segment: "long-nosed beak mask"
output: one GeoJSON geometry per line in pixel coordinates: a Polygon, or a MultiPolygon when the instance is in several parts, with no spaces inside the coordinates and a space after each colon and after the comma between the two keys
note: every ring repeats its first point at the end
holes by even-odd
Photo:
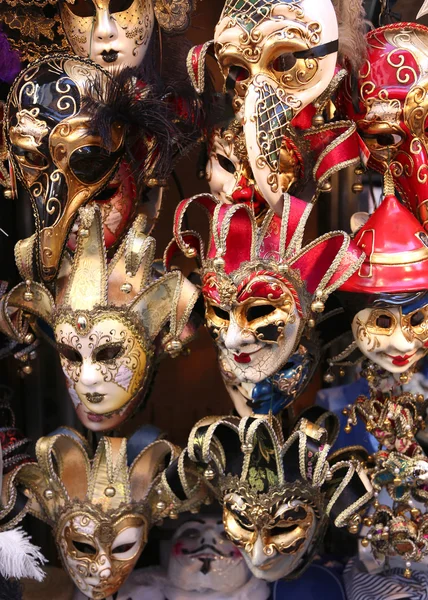
{"type": "Polygon", "coordinates": [[[281,0],[265,0],[237,2],[237,0],[227,0],[215,32],[215,48],[217,59],[223,71],[227,89],[233,94],[235,112],[242,118],[250,163],[259,189],[271,206],[277,203],[285,190],[281,184],[279,163],[281,146],[291,120],[303,109],[320,96],[327,88],[333,76],[337,58],[338,42],[338,26],[335,12],[331,0],[299,0],[292,2],[281,0]]]}

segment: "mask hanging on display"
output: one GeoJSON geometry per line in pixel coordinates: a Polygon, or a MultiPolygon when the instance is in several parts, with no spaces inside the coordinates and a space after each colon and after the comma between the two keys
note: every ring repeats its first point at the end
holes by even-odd
{"type": "MultiPolygon", "coordinates": [[[[267,414],[271,410],[278,412],[293,401],[305,386],[318,361],[316,337],[312,331],[329,295],[359,267],[363,258],[346,233],[338,232],[324,235],[306,246],[302,246],[305,225],[311,209],[311,205],[285,194],[282,220],[269,209],[260,227],[247,205],[222,205],[211,196],[198,196],[180,203],[176,211],[174,231],[176,243],[186,256],[201,256],[202,291],[205,302],[207,326],[216,343],[221,373],[239,414],[243,416],[253,411],[267,414]],[[211,216],[211,239],[206,251],[202,248],[200,237],[181,229],[185,213],[191,204],[202,206],[211,216]],[[272,394],[267,393],[263,407],[257,406],[256,399],[263,394],[261,388],[266,383],[272,384],[272,394]],[[280,397],[273,406],[272,401],[278,390],[280,397]],[[289,363],[290,357],[294,358],[295,369],[289,363]]],[[[170,259],[167,251],[167,265],[170,259]]]]}
{"type": "Polygon", "coordinates": [[[235,111],[243,121],[246,143],[250,164],[261,193],[273,208],[281,202],[282,194],[288,190],[280,179],[280,153],[283,141],[293,117],[318,98],[328,87],[334,75],[338,49],[338,25],[335,11],[331,2],[327,0],[321,2],[303,0],[293,3],[277,0],[273,2],[259,2],[227,0],[216,28],[214,38],[216,57],[224,76],[226,89],[232,94],[235,111]]]}
{"type": "Polygon", "coordinates": [[[396,23],[372,30],[367,34],[368,48],[367,61],[360,70],[358,81],[358,99],[354,98],[355,80],[349,80],[340,100],[347,115],[357,123],[358,130],[367,147],[368,166],[381,173],[390,172],[403,200],[424,226],[428,228],[428,140],[425,129],[425,122],[428,111],[427,93],[428,89],[428,27],[415,23],[396,23]]]}
{"type": "MultiPolygon", "coordinates": [[[[241,551],[250,570],[258,578],[273,582],[284,577],[297,578],[310,563],[323,537],[329,514],[338,528],[347,525],[354,528],[359,521],[358,512],[372,497],[371,487],[359,461],[350,460],[345,451],[337,455],[330,464],[327,459],[330,439],[327,430],[320,425],[327,422],[325,416],[320,416],[316,423],[302,418],[288,439],[284,440],[279,422],[272,416],[266,418],[246,417],[208,417],[200,421],[191,432],[187,449],[188,455],[200,467],[205,466],[204,476],[223,508],[223,523],[227,536],[241,551]],[[336,491],[329,496],[329,486],[336,491]]],[[[337,426],[333,417],[332,425],[337,426]]]]}
{"type": "Polygon", "coordinates": [[[22,317],[20,310],[34,315],[33,326],[40,332],[45,322],[52,328],[69,392],[79,418],[86,428],[96,431],[112,430],[120,426],[144,400],[153,372],[155,362],[167,352],[175,356],[193,335],[195,329],[190,320],[192,310],[198,296],[198,290],[177,271],[155,278],[153,268],[155,241],[144,234],[145,222],[143,217],[137,217],[111,262],[107,264],[99,210],[92,203],[80,210],[80,227],[78,233],[78,244],[72,265],[66,255],[62,265],[62,275],[58,280],[55,300],[45,287],[30,280],[18,285],[1,300],[6,317],[2,322],[3,331],[10,336],[19,337],[18,325],[22,317]]]}
{"type": "Polygon", "coordinates": [[[115,70],[119,68],[140,66],[146,58],[151,60],[153,51],[153,37],[159,33],[174,35],[182,33],[189,27],[191,16],[196,4],[196,0],[126,0],[120,3],[113,0],[61,0],[49,2],[42,0],[19,0],[12,2],[1,0],[0,20],[12,46],[20,52],[23,60],[31,60],[53,51],[71,51],[78,56],[90,59],[107,69],[115,70]]]}
{"type": "MultiPolygon", "coordinates": [[[[62,253],[79,207],[98,195],[101,201],[126,151],[128,164],[122,162],[118,175],[121,190],[116,195],[126,195],[127,208],[121,218],[120,228],[110,236],[115,243],[124,229],[124,219],[130,214],[137,199],[136,188],[129,176],[129,169],[139,164],[139,183],[146,183],[151,179],[163,178],[173,162],[170,138],[176,131],[165,102],[155,98],[149,85],[137,96],[126,72],[114,79],[94,63],[63,55],[45,57],[23,71],[13,84],[8,99],[5,115],[5,135],[13,174],[20,183],[19,199],[23,207],[30,202],[35,217],[36,241],[36,264],[43,281],[51,281],[56,277],[62,253]],[[133,138],[139,137],[138,158],[134,158],[133,138]]],[[[106,230],[110,231],[107,220],[111,211],[106,211],[106,230]]],[[[114,200],[110,197],[110,205],[114,207],[114,200]]]]}
{"type": "Polygon", "coordinates": [[[163,440],[156,440],[156,434],[151,427],[142,427],[130,439],[102,437],[92,461],[86,441],[75,431],[65,428],[38,441],[36,448],[38,463],[21,466],[14,474],[13,485],[17,487],[25,486],[30,512],[50,525],[65,569],[79,590],[88,598],[103,600],[117,591],[131,572],[147,542],[149,530],[158,519],[159,511],[156,507],[158,496],[154,489],[160,479],[160,471],[178,455],[178,448],[163,440]]]}

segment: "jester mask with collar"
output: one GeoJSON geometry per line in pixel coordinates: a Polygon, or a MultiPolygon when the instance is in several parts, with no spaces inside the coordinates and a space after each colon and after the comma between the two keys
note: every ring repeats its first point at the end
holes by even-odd
{"type": "Polygon", "coordinates": [[[353,525],[357,513],[372,496],[371,486],[359,462],[350,460],[347,451],[328,459],[332,434],[337,430],[334,417],[320,415],[315,422],[301,419],[290,437],[285,440],[278,420],[270,415],[264,418],[248,417],[208,417],[200,421],[190,433],[187,449],[188,455],[199,467],[204,468],[204,478],[213,491],[223,508],[223,524],[228,537],[241,551],[254,576],[268,581],[297,577],[310,563],[319,543],[323,537],[328,518],[332,517],[336,526],[353,525]],[[334,424],[331,434],[322,425],[332,419],[334,424]]]}
{"type": "Polygon", "coordinates": [[[106,224],[105,231],[111,246],[122,235],[139,195],[139,188],[148,185],[150,180],[164,179],[172,161],[171,138],[175,140],[177,131],[166,102],[148,85],[137,92],[130,71],[123,71],[114,77],[91,61],[61,54],[47,56],[23,70],[12,85],[5,110],[5,137],[11,169],[12,188],[24,215],[31,206],[35,225],[20,238],[29,237],[35,230],[36,236],[32,241],[36,250],[34,258],[39,278],[46,283],[53,281],[57,275],[62,253],[79,208],[95,197],[104,205],[108,202],[111,210],[104,210],[106,224]],[[116,223],[106,222],[116,212],[116,223]]]}
{"type": "Polygon", "coordinates": [[[201,261],[202,291],[205,303],[206,324],[217,345],[220,369],[225,383],[239,414],[277,412],[293,401],[307,382],[318,359],[313,330],[329,295],[358,268],[362,260],[362,252],[355,247],[346,233],[340,232],[327,233],[306,246],[302,245],[305,226],[312,206],[285,193],[283,216],[279,218],[270,208],[260,226],[248,205],[223,205],[211,196],[198,196],[180,203],[176,211],[174,228],[175,242],[186,256],[199,256],[201,261]],[[194,204],[204,208],[210,219],[210,241],[205,252],[199,234],[182,231],[183,218],[188,208],[194,204]],[[267,394],[263,390],[264,381],[274,380],[272,391],[280,392],[274,408],[270,391],[262,408],[256,401],[267,394]],[[295,366],[289,373],[291,356],[295,366]]]}
{"type": "MultiPolygon", "coordinates": [[[[143,426],[130,439],[102,437],[93,457],[85,440],[74,430],[63,428],[39,440],[36,446],[37,462],[20,466],[2,490],[4,506],[11,506],[17,491],[24,488],[28,501],[25,511],[50,524],[65,570],[79,589],[88,599],[101,600],[117,592],[131,572],[147,542],[150,529],[165,514],[157,506],[159,502],[158,486],[162,470],[179,455],[179,449],[165,440],[156,439],[159,432],[150,426],[143,426]]],[[[183,510],[187,510],[191,503],[183,504],[183,510]]]]}
{"type": "Polygon", "coordinates": [[[371,31],[367,34],[368,50],[367,60],[360,70],[357,83],[358,97],[354,95],[355,80],[349,80],[342,94],[341,102],[347,115],[357,123],[358,130],[367,147],[368,166],[381,173],[390,171],[402,199],[424,226],[428,228],[428,141],[425,122],[428,111],[428,28],[418,23],[394,23],[371,31]]]}
{"type": "Polygon", "coordinates": [[[2,328],[6,334],[19,338],[21,334],[22,311],[33,316],[32,321],[34,327],[39,333],[43,328],[43,322],[51,326],[70,394],[80,420],[89,430],[102,431],[115,429],[130,415],[143,400],[147,392],[155,362],[167,351],[173,355],[179,353],[184,343],[192,336],[193,328],[189,320],[199,292],[178,271],[162,275],[153,269],[155,241],[144,233],[145,218],[137,217],[124,240],[111,261],[107,262],[99,209],[92,203],[80,210],[80,224],[77,247],[72,264],[65,254],[54,298],[46,287],[29,279],[12,289],[2,300],[2,328]]]}

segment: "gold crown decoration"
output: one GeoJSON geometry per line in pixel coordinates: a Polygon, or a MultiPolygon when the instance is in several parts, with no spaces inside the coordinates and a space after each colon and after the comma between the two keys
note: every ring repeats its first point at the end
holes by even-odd
{"type": "Polygon", "coordinates": [[[33,247],[32,243],[18,242],[15,251],[17,266],[25,281],[16,286],[0,299],[0,330],[11,338],[22,342],[27,330],[23,313],[32,315],[32,324],[37,329],[37,319],[42,319],[51,326],[61,318],[72,321],[78,331],[84,332],[90,325],[91,313],[104,310],[116,312],[128,320],[147,350],[153,353],[152,342],[169,323],[168,331],[162,333],[162,348],[170,353],[178,352],[184,343],[188,341],[190,328],[186,326],[198,295],[196,288],[178,271],[167,273],[155,279],[152,271],[155,252],[155,240],[145,233],[145,217],[140,215],[135,219],[122,243],[108,264],[103,234],[100,210],[95,203],[91,203],[79,210],[80,223],[78,233],[78,243],[73,259],[66,253],[53,294],[43,285],[30,279],[33,247]]]}

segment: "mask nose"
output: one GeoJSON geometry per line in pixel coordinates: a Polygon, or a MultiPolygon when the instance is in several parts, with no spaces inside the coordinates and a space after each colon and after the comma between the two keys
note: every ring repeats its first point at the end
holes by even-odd
{"type": "Polygon", "coordinates": [[[264,550],[264,547],[262,539],[260,535],[258,535],[257,539],[254,545],[251,553],[252,557],[252,564],[256,567],[260,567],[264,565],[264,564],[272,559],[276,553],[275,551],[271,554],[267,555],[264,550]]]}
{"type": "Polygon", "coordinates": [[[101,569],[99,575],[100,579],[103,580],[108,579],[112,574],[111,567],[111,563],[107,555],[106,554],[102,554],[99,558],[98,562],[101,566],[101,569]]]}
{"type": "Polygon", "coordinates": [[[80,384],[85,386],[90,387],[94,385],[98,382],[99,378],[99,372],[96,367],[96,365],[87,360],[84,360],[81,367],[80,378],[80,384]]]}
{"type": "Polygon", "coordinates": [[[118,35],[117,27],[115,22],[107,9],[97,9],[96,14],[94,33],[94,37],[97,41],[106,43],[116,40],[118,35]]]}
{"type": "Polygon", "coordinates": [[[415,349],[415,340],[413,335],[410,331],[405,333],[401,328],[400,330],[395,332],[393,336],[391,341],[391,345],[395,349],[404,354],[411,352],[415,349]]]}
{"type": "Polygon", "coordinates": [[[224,344],[227,349],[232,350],[236,350],[243,346],[256,343],[254,335],[250,332],[246,331],[241,327],[237,323],[232,314],[231,315],[231,319],[229,325],[225,334],[224,335],[224,344]]]}

